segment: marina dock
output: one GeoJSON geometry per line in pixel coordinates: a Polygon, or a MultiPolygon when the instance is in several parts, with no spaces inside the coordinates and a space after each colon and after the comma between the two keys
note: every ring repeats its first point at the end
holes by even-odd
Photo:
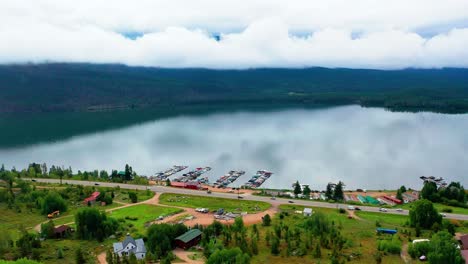
{"type": "Polygon", "coordinates": [[[242,186],[242,187],[251,188],[257,188],[261,186],[266,180],[270,178],[273,173],[265,170],[259,170],[249,181],[242,186]]]}

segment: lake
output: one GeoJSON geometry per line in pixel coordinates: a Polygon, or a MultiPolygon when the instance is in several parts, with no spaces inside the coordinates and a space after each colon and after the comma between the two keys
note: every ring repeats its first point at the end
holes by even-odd
{"type": "MultiPolygon", "coordinates": [[[[272,188],[287,188],[297,180],[305,184],[310,184],[312,189],[324,189],[328,182],[344,181],[346,188],[385,189],[395,189],[402,185],[420,189],[422,184],[421,175],[443,177],[448,181],[459,181],[466,186],[468,151],[468,115],[451,115],[431,113],[396,113],[377,108],[362,108],[358,106],[343,106],[323,109],[303,109],[299,108],[263,111],[233,111],[218,113],[206,113],[198,115],[178,115],[156,119],[138,124],[78,135],[66,138],[51,139],[43,143],[0,147],[0,163],[4,163],[7,168],[14,166],[19,169],[25,168],[29,162],[47,163],[49,167],[53,165],[71,166],[74,170],[115,169],[122,170],[126,163],[130,164],[137,173],[147,176],[175,165],[187,165],[191,167],[210,166],[213,170],[206,174],[212,181],[232,169],[246,170],[246,174],[235,182],[234,186],[244,183],[259,169],[265,169],[276,173],[262,186],[272,188]]],[[[35,133],[33,129],[22,133],[35,133]]]]}

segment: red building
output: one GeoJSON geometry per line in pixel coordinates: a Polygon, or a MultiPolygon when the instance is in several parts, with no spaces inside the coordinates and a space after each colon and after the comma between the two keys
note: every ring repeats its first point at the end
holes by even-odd
{"type": "Polygon", "coordinates": [[[394,203],[398,204],[402,204],[402,201],[393,197],[385,195],[385,196],[382,197],[394,203]]]}
{"type": "Polygon", "coordinates": [[[188,183],[180,182],[171,182],[171,185],[172,187],[183,188],[198,190],[203,188],[202,187],[200,183],[196,182],[186,182],[188,183]]]}
{"type": "Polygon", "coordinates": [[[99,196],[100,194],[100,192],[94,192],[91,194],[92,195],[84,199],[83,203],[87,205],[89,203],[94,203],[99,196]]]}

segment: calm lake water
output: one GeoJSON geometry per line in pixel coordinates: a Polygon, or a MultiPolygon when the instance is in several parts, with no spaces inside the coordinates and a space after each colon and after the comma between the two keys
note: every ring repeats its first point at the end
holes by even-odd
{"type": "Polygon", "coordinates": [[[420,175],[431,175],[443,177],[450,181],[459,181],[467,187],[468,164],[468,115],[450,115],[430,113],[393,113],[382,109],[347,106],[316,110],[296,109],[259,112],[236,112],[174,117],[152,121],[137,125],[75,137],[48,143],[10,148],[0,148],[0,162],[9,167],[23,168],[33,161],[43,163],[70,166],[75,170],[122,169],[127,162],[140,174],[149,175],[177,164],[193,167],[210,166],[214,169],[207,174],[212,181],[232,169],[240,169],[248,172],[233,185],[242,184],[259,169],[267,169],[276,173],[262,186],[276,188],[290,187],[293,181],[310,184],[313,189],[324,189],[327,183],[342,180],[348,188],[395,189],[401,185],[417,188],[421,188],[420,175]]]}

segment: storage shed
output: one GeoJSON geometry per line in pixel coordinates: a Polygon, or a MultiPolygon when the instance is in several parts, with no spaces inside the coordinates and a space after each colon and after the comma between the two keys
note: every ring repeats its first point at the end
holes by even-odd
{"type": "Polygon", "coordinates": [[[189,248],[198,244],[201,239],[202,232],[198,229],[192,229],[176,238],[175,241],[176,245],[181,248],[185,250],[189,248]]]}

